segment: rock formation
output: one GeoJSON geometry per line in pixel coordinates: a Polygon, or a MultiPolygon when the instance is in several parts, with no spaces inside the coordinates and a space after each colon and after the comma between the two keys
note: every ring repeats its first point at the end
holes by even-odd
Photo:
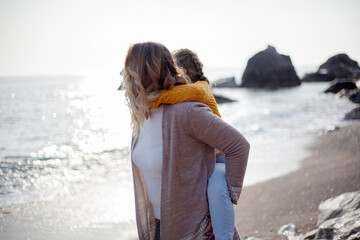
{"type": "Polygon", "coordinates": [[[360,89],[359,88],[349,91],[349,100],[355,103],[360,104],[360,89]]]}
{"type": "Polygon", "coordinates": [[[235,100],[228,98],[227,97],[216,94],[213,94],[214,97],[218,105],[219,104],[233,102],[235,102],[235,100]]]}
{"type": "Polygon", "coordinates": [[[213,86],[211,87],[220,88],[233,88],[238,87],[238,86],[235,81],[235,77],[231,77],[227,78],[221,79],[214,81],[211,85],[213,86]]]}
{"type": "Polygon", "coordinates": [[[316,73],[305,74],[305,75],[301,81],[304,82],[326,82],[331,81],[335,78],[331,75],[326,73],[320,73],[316,72],[316,73]]]}
{"type": "Polygon", "coordinates": [[[326,239],[360,239],[360,191],[357,192],[347,193],[331,198],[323,202],[319,205],[319,213],[317,225],[317,229],[314,230],[306,234],[302,239],[311,239],[315,240],[326,239]]]}
{"type": "Polygon", "coordinates": [[[345,120],[360,120],[360,107],[358,107],[354,109],[345,115],[345,120]]]}
{"type": "Polygon", "coordinates": [[[353,192],[349,193],[345,193],[333,198],[328,199],[320,203],[319,208],[318,206],[319,212],[317,223],[317,226],[321,225],[321,224],[330,219],[340,217],[346,214],[346,213],[354,211],[360,208],[360,192],[353,192]]]}
{"type": "Polygon", "coordinates": [[[360,67],[359,67],[357,62],[351,59],[345,54],[338,54],[328,59],[325,63],[320,66],[318,72],[325,73],[332,75],[337,78],[352,78],[358,76],[360,73],[360,67]]]}
{"type": "Polygon", "coordinates": [[[268,45],[267,49],[258,53],[248,60],[248,62],[242,78],[242,82],[240,87],[249,88],[274,88],[291,87],[300,85],[301,83],[292,64],[291,60],[289,56],[279,54],[274,47],[268,45]]]}
{"type": "Polygon", "coordinates": [[[355,78],[360,76],[360,68],[357,62],[351,59],[345,54],[338,54],[328,59],[325,63],[321,65],[316,73],[306,74],[302,80],[304,82],[327,81],[331,81],[337,78],[355,78]]]}
{"type": "MultiPolygon", "coordinates": [[[[335,80],[331,82],[331,86],[323,92],[328,93],[336,93],[338,97],[343,98],[341,97],[346,97],[351,101],[356,104],[360,104],[360,90],[359,86],[360,84],[360,80],[353,79],[349,78],[342,78],[338,79],[335,79],[335,80]]],[[[345,120],[351,120],[360,119],[360,107],[357,107],[345,115],[345,120]]]]}
{"type": "Polygon", "coordinates": [[[339,239],[356,240],[360,239],[360,191],[357,192],[345,193],[333,198],[328,199],[320,203],[319,208],[319,212],[317,224],[317,228],[304,234],[296,235],[297,230],[295,224],[291,223],[282,226],[278,231],[278,235],[284,236],[289,240],[337,240],[339,239]]]}
{"type": "Polygon", "coordinates": [[[354,80],[353,79],[345,78],[339,78],[341,79],[336,79],[332,81],[330,87],[323,92],[328,93],[337,93],[341,91],[342,89],[346,89],[351,90],[358,88],[357,87],[354,80]]]}

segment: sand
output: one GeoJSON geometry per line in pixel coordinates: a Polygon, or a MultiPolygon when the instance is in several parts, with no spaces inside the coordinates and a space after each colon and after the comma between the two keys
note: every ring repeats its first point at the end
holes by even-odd
{"type": "Polygon", "coordinates": [[[295,223],[299,233],[305,233],[315,228],[318,214],[318,206],[320,202],[328,198],[333,197],[342,193],[360,190],[360,121],[353,121],[349,125],[318,137],[309,145],[311,156],[303,160],[299,169],[286,175],[264,182],[260,183],[244,188],[238,206],[235,207],[236,217],[236,225],[239,229],[243,237],[253,236],[263,239],[282,239],[277,233],[278,229],[284,224],[295,223]]]}

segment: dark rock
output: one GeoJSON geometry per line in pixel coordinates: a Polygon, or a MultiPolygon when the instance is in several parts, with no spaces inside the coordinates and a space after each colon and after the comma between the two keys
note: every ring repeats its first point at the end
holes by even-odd
{"type": "Polygon", "coordinates": [[[215,94],[213,94],[214,97],[218,105],[219,104],[233,102],[235,102],[235,100],[219,95],[215,94]]]}
{"type": "Polygon", "coordinates": [[[292,64],[290,57],[285,55],[278,54],[275,48],[269,45],[267,49],[258,53],[248,60],[248,62],[242,78],[242,82],[240,87],[251,88],[272,88],[291,87],[300,85],[301,83],[292,64]]]}
{"type": "Polygon", "coordinates": [[[325,63],[321,65],[316,73],[306,74],[302,80],[304,82],[327,81],[331,81],[337,78],[355,78],[360,76],[360,68],[357,62],[351,59],[345,54],[338,54],[328,59],[325,63]]]}
{"type": "Polygon", "coordinates": [[[357,62],[351,59],[345,54],[338,54],[328,59],[325,63],[320,66],[318,72],[331,74],[338,78],[352,78],[358,76],[360,73],[360,67],[359,67],[357,62]]]}
{"type": "Polygon", "coordinates": [[[235,81],[235,77],[231,77],[227,78],[221,79],[215,81],[215,82],[212,83],[212,87],[219,88],[233,88],[238,87],[238,86],[235,81]]]}
{"type": "Polygon", "coordinates": [[[348,99],[354,103],[360,104],[360,89],[358,88],[351,90],[347,89],[343,89],[336,94],[337,97],[340,98],[347,97],[348,99]]]}
{"type": "Polygon", "coordinates": [[[343,89],[337,93],[336,96],[336,97],[341,98],[345,97],[349,98],[351,95],[351,91],[353,91],[355,90],[343,89]]]}
{"type": "Polygon", "coordinates": [[[358,88],[353,90],[352,90],[348,93],[349,95],[349,100],[355,103],[356,103],[360,104],[360,89],[358,88]]]}
{"type": "Polygon", "coordinates": [[[360,107],[358,107],[354,109],[345,115],[345,120],[356,120],[360,119],[360,107]]]}
{"type": "Polygon", "coordinates": [[[331,86],[323,92],[326,93],[337,93],[343,89],[351,89],[349,90],[356,89],[357,87],[355,82],[353,79],[345,78],[341,78],[339,79],[335,79],[335,80],[331,82],[331,86]]]}
{"type": "Polygon", "coordinates": [[[325,82],[332,81],[334,78],[334,76],[327,74],[315,73],[311,73],[309,74],[305,74],[301,81],[304,82],[325,82]]]}
{"type": "Polygon", "coordinates": [[[340,217],[345,214],[349,212],[356,211],[354,210],[360,209],[360,191],[356,191],[358,192],[354,192],[346,193],[342,194],[333,198],[328,199],[320,203],[319,208],[319,214],[318,218],[317,225],[318,226],[327,220],[334,218],[340,217]]]}

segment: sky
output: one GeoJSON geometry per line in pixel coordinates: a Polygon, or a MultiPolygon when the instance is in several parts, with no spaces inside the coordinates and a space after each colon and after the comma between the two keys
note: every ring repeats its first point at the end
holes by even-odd
{"type": "Polygon", "coordinates": [[[154,41],[162,43],[171,51],[181,48],[188,48],[196,52],[206,68],[245,68],[249,58],[269,45],[275,46],[279,53],[291,56],[294,66],[318,66],[337,53],[347,53],[353,60],[360,61],[360,0],[223,0],[219,1],[207,0],[133,0],[129,1],[111,0],[0,0],[0,76],[59,75],[77,75],[94,71],[118,72],[122,69],[127,50],[130,45],[137,42],[154,41]]]}

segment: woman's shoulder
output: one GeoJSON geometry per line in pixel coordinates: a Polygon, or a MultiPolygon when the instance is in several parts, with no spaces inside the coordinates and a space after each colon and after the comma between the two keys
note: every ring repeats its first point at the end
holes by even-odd
{"type": "Polygon", "coordinates": [[[198,120],[201,122],[211,118],[213,114],[210,108],[205,104],[198,102],[183,102],[179,103],[170,105],[164,105],[163,114],[163,121],[170,122],[176,121],[179,124],[186,125],[190,124],[191,125],[198,120]]]}
{"type": "Polygon", "coordinates": [[[207,111],[207,110],[211,111],[211,110],[206,104],[199,102],[180,102],[180,103],[165,105],[164,106],[164,111],[169,112],[177,112],[178,114],[191,112],[192,111],[202,110],[207,111]]]}

